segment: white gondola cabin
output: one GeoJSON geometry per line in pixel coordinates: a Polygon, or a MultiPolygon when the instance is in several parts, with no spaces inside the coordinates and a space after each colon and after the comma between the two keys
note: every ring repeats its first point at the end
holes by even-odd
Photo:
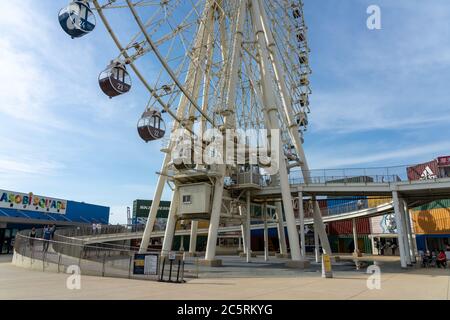
{"type": "Polygon", "coordinates": [[[79,1],[73,1],[66,7],[60,10],[59,17],[59,22],[63,30],[69,35],[73,38],[78,38],[83,36],[93,31],[96,25],[96,21],[95,16],[89,6],[89,2],[79,1]]]}
{"type": "Polygon", "coordinates": [[[166,130],[165,123],[161,116],[161,113],[156,110],[148,110],[144,112],[139,121],[137,127],[139,135],[145,142],[149,142],[163,138],[166,130]]]}
{"type": "Polygon", "coordinates": [[[102,90],[105,94],[111,98],[128,92],[131,88],[131,78],[128,73],[124,64],[118,61],[114,61],[104,71],[100,73],[99,78],[99,84],[102,90]]]}

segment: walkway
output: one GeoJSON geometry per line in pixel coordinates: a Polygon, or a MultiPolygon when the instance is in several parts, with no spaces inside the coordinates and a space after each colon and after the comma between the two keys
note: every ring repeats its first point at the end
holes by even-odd
{"type": "Polygon", "coordinates": [[[334,273],[335,279],[322,279],[319,272],[300,272],[294,276],[284,277],[274,276],[246,278],[209,278],[192,280],[184,285],[132,280],[83,276],[81,282],[82,289],[73,291],[66,289],[67,274],[44,273],[16,267],[4,262],[0,264],[0,299],[144,299],[171,299],[175,300],[196,299],[223,299],[246,300],[259,299],[263,300],[284,299],[418,299],[449,299],[450,271],[437,269],[411,269],[407,271],[401,271],[398,267],[382,273],[382,290],[369,290],[366,285],[368,275],[363,272],[353,271],[338,271],[334,273]]]}

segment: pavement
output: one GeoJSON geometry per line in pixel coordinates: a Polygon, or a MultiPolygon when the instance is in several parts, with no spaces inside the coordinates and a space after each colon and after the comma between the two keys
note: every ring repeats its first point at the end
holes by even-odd
{"type": "Polygon", "coordinates": [[[367,284],[370,274],[366,274],[366,270],[358,270],[351,268],[349,263],[341,263],[334,266],[334,279],[323,279],[317,265],[306,271],[296,270],[285,271],[281,265],[261,267],[265,262],[259,258],[251,266],[247,265],[247,269],[242,269],[239,264],[223,268],[221,272],[210,272],[207,276],[189,280],[184,284],[176,284],[124,279],[81,276],[81,290],[69,290],[66,285],[70,274],[34,271],[14,266],[10,263],[11,256],[0,256],[0,299],[31,299],[44,300],[48,299],[65,300],[77,299],[100,300],[134,299],[155,300],[195,300],[199,299],[212,300],[282,300],[380,300],[399,299],[403,300],[422,299],[450,300],[450,270],[413,268],[404,271],[398,267],[398,262],[389,260],[381,262],[380,290],[368,288],[367,284]],[[257,272],[250,273],[252,269],[257,272]]]}

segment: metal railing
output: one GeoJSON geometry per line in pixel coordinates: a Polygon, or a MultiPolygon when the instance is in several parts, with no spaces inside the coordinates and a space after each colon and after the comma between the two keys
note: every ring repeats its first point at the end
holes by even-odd
{"type": "MultiPolygon", "coordinates": [[[[128,245],[112,244],[105,244],[87,245],[83,243],[83,239],[78,237],[86,236],[97,234],[94,230],[87,228],[70,228],[58,230],[55,234],[53,239],[49,240],[43,239],[43,229],[36,230],[36,237],[30,237],[30,230],[26,230],[18,232],[15,239],[14,250],[17,254],[16,259],[20,259],[16,263],[33,269],[38,268],[43,271],[64,272],[70,267],[76,266],[80,269],[80,274],[85,275],[161,281],[160,274],[161,274],[163,265],[159,262],[156,275],[142,275],[134,274],[134,257],[138,252],[139,248],[128,245]]],[[[110,234],[124,231],[133,232],[133,228],[129,226],[103,226],[100,234],[110,234]]],[[[161,250],[150,250],[146,253],[154,253],[161,257],[161,250]]],[[[178,260],[181,255],[177,254],[178,260]]],[[[184,277],[184,268],[182,276],[184,277]]]]}

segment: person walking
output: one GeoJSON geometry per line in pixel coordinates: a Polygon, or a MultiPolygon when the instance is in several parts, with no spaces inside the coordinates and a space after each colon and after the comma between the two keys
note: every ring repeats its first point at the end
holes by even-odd
{"type": "Polygon", "coordinates": [[[99,223],[96,225],[97,233],[101,234],[101,231],[102,227],[101,223],[99,223]]]}
{"type": "Polygon", "coordinates": [[[33,227],[30,232],[29,237],[29,241],[30,247],[33,247],[34,246],[34,242],[36,237],[36,231],[35,227],[33,227]]]}
{"type": "Polygon", "coordinates": [[[396,254],[397,245],[394,243],[392,243],[391,247],[390,247],[392,251],[392,256],[395,256],[396,254]]]}
{"type": "Polygon", "coordinates": [[[50,227],[48,226],[46,226],[45,230],[44,228],[44,233],[43,235],[44,239],[43,248],[43,252],[47,252],[48,250],[52,232],[50,227]]]}

